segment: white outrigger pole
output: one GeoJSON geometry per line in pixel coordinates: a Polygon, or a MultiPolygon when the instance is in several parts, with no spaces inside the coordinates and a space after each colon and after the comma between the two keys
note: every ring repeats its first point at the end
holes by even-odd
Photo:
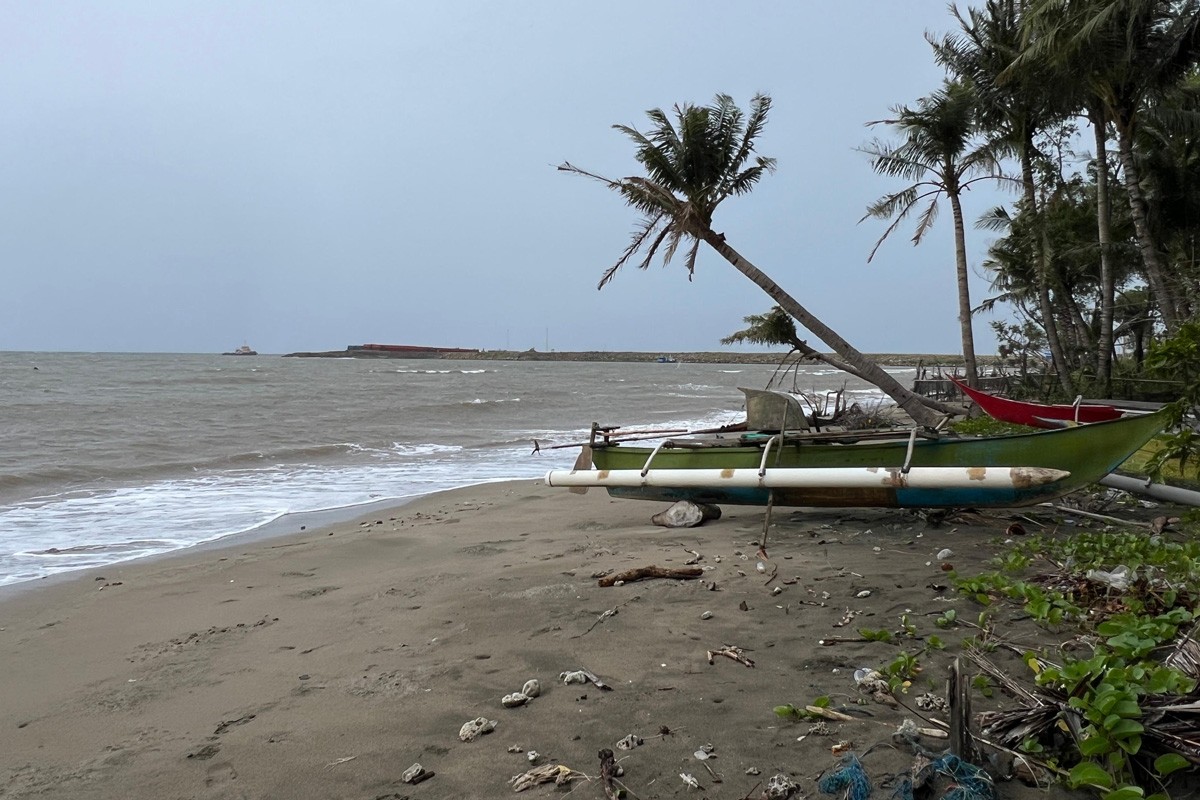
{"type": "Polygon", "coordinates": [[[907,469],[896,467],[852,467],[806,468],[773,467],[766,469],[747,468],[729,469],[672,469],[668,468],[611,470],[579,469],[549,471],[544,478],[547,486],[562,487],[758,488],[901,488],[924,489],[977,488],[990,489],[1019,488],[1056,483],[1070,476],[1069,471],[1037,467],[911,467],[907,469]]]}

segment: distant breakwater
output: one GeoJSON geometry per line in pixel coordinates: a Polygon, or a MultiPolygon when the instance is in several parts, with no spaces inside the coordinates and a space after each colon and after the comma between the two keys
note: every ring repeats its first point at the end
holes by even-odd
{"type": "MultiPolygon", "coordinates": [[[[783,352],[674,352],[667,354],[659,352],[613,351],[527,351],[493,350],[442,352],[437,351],[396,353],[355,349],[334,351],[286,353],[284,357],[365,358],[435,358],[447,360],[489,361],[630,362],[656,362],[665,355],[675,359],[677,363],[752,364],[780,364],[787,355],[783,352]]],[[[867,354],[868,358],[883,366],[896,367],[911,367],[919,364],[931,367],[958,367],[964,364],[963,356],[952,354],[867,354]]],[[[998,364],[1000,360],[994,356],[978,356],[979,363],[986,365],[998,364]]],[[[669,368],[673,364],[665,363],[663,368],[669,368]]]]}

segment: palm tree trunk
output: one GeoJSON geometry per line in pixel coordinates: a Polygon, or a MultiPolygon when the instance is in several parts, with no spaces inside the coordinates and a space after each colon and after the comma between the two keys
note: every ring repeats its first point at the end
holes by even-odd
{"type": "Polygon", "coordinates": [[[1027,140],[1022,148],[1021,161],[1023,192],[1026,210],[1037,222],[1037,234],[1034,238],[1037,269],[1037,290],[1040,312],[1053,364],[1064,392],[1070,397],[1075,394],[1061,343],[1057,324],[1049,293],[1049,245],[1041,221],[1041,212],[1037,204],[1031,154],[1033,150],[1033,142],[1027,140]]]}
{"type": "Polygon", "coordinates": [[[724,236],[709,229],[699,231],[699,236],[740,272],[747,277],[772,298],[776,303],[858,371],[861,376],[876,386],[890,397],[919,425],[932,426],[938,423],[942,414],[954,413],[952,409],[925,398],[907,389],[875,363],[853,347],[834,331],[809,312],[769,277],[725,242],[724,236]]]}
{"type": "Polygon", "coordinates": [[[1168,335],[1173,334],[1180,322],[1177,312],[1177,301],[1166,279],[1165,273],[1159,259],[1157,248],[1149,228],[1146,212],[1146,200],[1140,184],[1140,174],[1133,154],[1132,131],[1129,125],[1123,125],[1117,120],[1119,150],[1132,217],[1148,283],[1158,303],[1159,310],[1168,335]]]}
{"type": "Polygon", "coordinates": [[[968,278],[969,277],[965,242],[965,229],[959,195],[956,186],[954,191],[948,191],[952,211],[954,227],[959,316],[962,347],[968,383],[973,388],[978,387],[978,371],[973,337],[972,316],[968,278]]]}
{"type": "Polygon", "coordinates": [[[1096,370],[1100,397],[1110,397],[1112,393],[1112,363],[1115,298],[1115,273],[1113,268],[1111,218],[1106,143],[1107,121],[1101,107],[1097,106],[1092,109],[1091,116],[1095,139],[1096,161],[1097,222],[1101,278],[1100,283],[1100,307],[1096,357],[1096,370]]]}

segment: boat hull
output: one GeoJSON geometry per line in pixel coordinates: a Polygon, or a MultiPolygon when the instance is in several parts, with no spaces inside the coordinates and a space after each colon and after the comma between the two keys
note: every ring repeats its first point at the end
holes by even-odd
{"type": "Polygon", "coordinates": [[[1112,406],[1081,404],[1077,406],[1062,404],[1044,404],[1015,400],[986,393],[973,388],[953,377],[948,379],[987,414],[997,420],[1039,428],[1054,428],[1061,427],[1057,422],[1066,421],[1088,424],[1116,420],[1122,417],[1122,411],[1112,406]]]}
{"type": "MultiPolygon", "coordinates": [[[[768,468],[853,468],[952,467],[967,468],[1020,467],[1053,469],[1071,473],[1067,478],[1052,483],[991,489],[978,486],[939,488],[836,486],[818,487],[646,486],[608,487],[610,496],[661,501],[685,500],[717,504],[806,506],[847,507],[1015,507],[1046,501],[1094,483],[1108,474],[1166,425],[1165,414],[1159,413],[1084,426],[997,437],[918,439],[911,446],[908,437],[882,441],[820,442],[800,438],[770,448],[764,465],[768,468]]],[[[592,462],[598,470],[693,469],[761,469],[766,436],[762,443],[668,445],[657,451],[647,447],[596,444],[592,449],[592,462]]]]}

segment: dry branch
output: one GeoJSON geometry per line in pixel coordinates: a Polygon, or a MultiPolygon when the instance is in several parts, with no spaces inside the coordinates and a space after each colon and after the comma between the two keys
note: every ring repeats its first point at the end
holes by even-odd
{"type": "Polygon", "coordinates": [[[610,587],[619,582],[630,582],[648,578],[687,579],[697,578],[703,576],[703,568],[697,567],[668,568],[651,565],[644,567],[636,568],[604,577],[598,580],[599,587],[610,587]]]}

